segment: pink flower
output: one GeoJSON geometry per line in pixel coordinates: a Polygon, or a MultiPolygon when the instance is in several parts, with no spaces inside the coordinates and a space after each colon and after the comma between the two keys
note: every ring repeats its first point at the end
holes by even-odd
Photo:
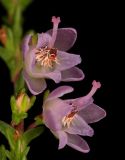
{"type": "Polygon", "coordinates": [[[92,86],[93,84],[91,91],[85,96],[79,98],[73,99],[64,100],[60,99],[60,97],[67,93],[73,92],[73,88],[69,86],[63,86],[56,89],[53,92],[52,91],[44,102],[43,107],[43,115],[44,123],[59,140],[59,149],[63,148],[66,144],[75,149],[84,153],[86,153],[90,150],[88,145],[86,141],[78,135],[87,136],[93,136],[94,132],[93,129],[87,124],[97,122],[106,116],[106,112],[101,108],[95,104],[93,103],[93,99],[92,97],[96,90],[102,86],[99,82],[93,81],[92,86]]]}
{"type": "Polygon", "coordinates": [[[62,28],[58,29],[58,26],[60,22],[60,17],[52,17],[53,29],[50,30],[45,33],[38,34],[38,41],[36,46],[30,46],[29,43],[31,41],[32,35],[27,35],[25,39],[23,44],[23,48],[24,66],[23,75],[28,87],[32,94],[36,95],[44,91],[47,85],[45,79],[51,79],[55,81],[55,83],[59,83],[61,81],[77,81],[82,80],[84,77],[83,71],[76,67],[74,67],[78,64],[82,62],[81,61],[80,55],[71,54],[66,52],[68,50],[72,47],[76,40],[77,34],[76,30],[72,28],[62,28]]]}

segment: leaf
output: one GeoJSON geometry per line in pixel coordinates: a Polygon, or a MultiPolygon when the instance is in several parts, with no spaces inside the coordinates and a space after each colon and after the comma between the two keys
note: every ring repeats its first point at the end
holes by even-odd
{"type": "Polygon", "coordinates": [[[23,89],[25,84],[24,81],[24,79],[22,75],[22,74],[21,70],[19,74],[18,73],[18,78],[15,85],[15,93],[19,93],[19,91],[23,89]]]}
{"type": "Polygon", "coordinates": [[[15,143],[14,139],[13,135],[14,136],[15,129],[13,128],[8,124],[0,120],[0,132],[5,136],[9,143],[12,149],[13,148],[14,148],[15,143]]]}
{"type": "Polygon", "coordinates": [[[13,6],[15,6],[13,2],[12,4],[12,0],[1,0],[1,2],[4,8],[6,9],[10,16],[11,15],[12,15],[14,11],[15,7],[13,6]]]}
{"type": "Polygon", "coordinates": [[[15,113],[17,111],[16,100],[14,96],[11,96],[10,101],[10,102],[12,113],[15,113]]]}
{"type": "Polygon", "coordinates": [[[43,124],[44,124],[42,117],[39,115],[34,118],[35,122],[36,127],[37,126],[43,124]]]}
{"type": "Polygon", "coordinates": [[[21,156],[21,160],[26,160],[26,157],[30,149],[30,147],[26,147],[26,148],[23,152],[21,156]]]}
{"type": "Polygon", "coordinates": [[[6,152],[5,154],[6,150],[4,145],[1,145],[0,148],[0,160],[7,160],[6,156],[6,152]]]}
{"type": "Polygon", "coordinates": [[[14,39],[14,43],[16,47],[20,44],[22,33],[22,16],[21,7],[18,5],[15,10],[15,12],[13,18],[13,31],[14,39]]]}
{"type": "Polygon", "coordinates": [[[48,91],[47,89],[44,93],[43,97],[43,101],[45,101],[49,95],[50,93],[49,89],[48,91]]]}
{"type": "MultiPolygon", "coordinates": [[[[8,62],[9,63],[10,60],[12,56],[10,54],[11,51],[7,49],[0,46],[0,57],[7,63],[8,62]]],[[[10,66],[8,64],[7,65],[10,66]]]]}
{"type": "Polygon", "coordinates": [[[12,160],[12,155],[10,151],[6,150],[6,152],[5,152],[7,157],[11,160],[12,160]]]}
{"type": "Polygon", "coordinates": [[[11,54],[13,53],[14,54],[15,47],[14,44],[14,37],[12,29],[6,26],[5,27],[5,28],[7,36],[6,49],[10,50],[11,51],[10,54],[12,56],[11,54]]]}
{"type": "Polygon", "coordinates": [[[41,135],[44,130],[44,128],[40,126],[40,127],[33,128],[28,130],[24,133],[22,137],[26,144],[27,145],[34,139],[40,135],[40,133],[41,135]]]}
{"type": "Polygon", "coordinates": [[[34,104],[36,100],[36,97],[34,96],[32,96],[30,100],[30,106],[31,108],[34,104]]]}
{"type": "Polygon", "coordinates": [[[33,1],[31,0],[20,0],[20,5],[21,3],[22,10],[26,9],[26,7],[33,1]]]}

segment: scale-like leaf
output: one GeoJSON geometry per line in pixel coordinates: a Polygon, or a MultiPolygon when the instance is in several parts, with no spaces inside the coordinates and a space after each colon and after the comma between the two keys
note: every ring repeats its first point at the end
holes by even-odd
{"type": "Polygon", "coordinates": [[[5,136],[9,143],[12,149],[13,148],[14,148],[15,143],[14,139],[14,135],[15,129],[13,128],[8,124],[0,120],[0,132],[5,136]]]}
{"type": "Polygon", "coordinates": [[[26,131],[23,135],[23,137],[22,137],[26,144],[27,145],[34,139],[40,135],[40,133],[41,135],[44,130],[44,127],[40,126],[39,127],[33,128],[26,131]]]}

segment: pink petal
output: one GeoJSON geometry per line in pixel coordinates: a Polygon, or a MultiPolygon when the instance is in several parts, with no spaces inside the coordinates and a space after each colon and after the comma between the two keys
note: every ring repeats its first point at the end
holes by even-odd
{"type": "MultiPolygon", "coordinates": [[[[59,30],[58,28],[56,40],[54,46],[56,48],[59,50],[67,51],[68,50],[73,46],[75,42],[77,37],[77,33],[75,29],[71,28],[60,28],[59,30]]],[[[52,35],[52,29],[46,32],[49,34],[52,35]]]]}
{"type": "Polygon", "coordinates": [[[74,135],[68,134],[68,141],[67,145],[68,145],[76,150],[77,150],[84,153],[88,153],[90,150],[90,149],[86,141],[79,136],[78,135],[74,135]]]}
{"type": "Polygon", "coordinates": [[[46,78],[51,79],[55,81],[55,83],[59,83],[61,80],[61,75],[60,71],[56,70],[52,71],[46,71],[41,69],[43,68],[39,69],[40,68],[37,69],[36,67],[32,67],[32,71],[31,72],[33,77],[36,78],[34,77],[39,78],[46,78]]]}
{"type": "Polygon", "coordinates": [[[67,105],[64,101],[58,98],[59,99],[48,100],[44,101],[43,108],[43,116],[45,123],[47,127],[54,131],[57,131],[62,129],[62,121],[63,117],[67,115],[71,109],[71,106],[67,105]]]}
{"type": "MultiPolygon", "coordinates": [[[[92,101],[94,101],[92,97],[88,99],[88,98],[85,97],[87,96],[82,96],[84,97],[77,98],[73,100],[73,104],[77,106],[77,110],[80,111],[82,110],[88,106],[94,102],[92,101]]],[[[67,102],[68,102],[68,101],[67,100],[67,102]]]]}
{"type": "Polygon", "coordinates": [[[74,118],[71,123],[69,127],[65,129],[65,131],[71,134],[76,134],[86,136],[93,136],[94,132],[92,128],[83,120],[85,119],[82,119],[77,113],[74,117],[74,118]]]}
{"type": "Polygon", "coordinates": [[[74,68],[71,68],[61,72],[62,80],[63,81],[67,81],[65,82],[72,81],[78,81],[83,80],[85,76],[82,70],[76,67],[72,67],[74,68]]]}
{"type": "Polygon", "coordinates": [[[63,96],[65,94],[72,92],[74,89],[72,87],[68,86],[62,86],[60,87],[59,87],[51,92],[48,97],[47,100],[49,100],[57,98],[63,96]]]}
{"type": "Polygon", "coordinates": [[[89,123],[94,123],[99,121],[105,117],[106,115],[106,114],[105,110],[101,108],[95,104],[93,104],[95,103],[91,104],[84,109],[79,112],[78,114],[82,117],[83,117],[86,122],[89,123]]]}
{"type": "Polygon", "coordinates": [[[32,35],[28,34],[30,35],[27,35],[24,39],[22,45],[22,49],[23,55],[25,58],[27,51],[28,53],[29,47],[29,42],[31,38],[32,35]]]}
{"type": "Polygon", "coordinates": [[[58,131],[54,133],[59,139],[59,144],[58,149],[60,149],[64,148],[67,143],[67,134],[63,131],[58,131]]]}
{"type": "Polygon", "coordinates": [[[45,33],[40,33],[42,34],[38,34],[38,40],[36,48],[39,48],[43,47],[48,46],[49,42],[50,44],[51,36],[49,34],[45,33]]]}
{"type": "Polygon", "coordinates": [[[23,75],[27,85],[30,91],[33,95],[36,95],[42,92],[46,89],[47,86],[45,80],[43,79],[30,77],[25,70],[24,72],[23,70],[23,75]]]}
{"type": "Polygon", "coordinates": [[[81,63],[81,60],[80,55],[72,54],[66,52],[60,51],[57,52],[57,57],[59,62],[60,63],[56,65],[56,69],[60,71],[62,71],[73,67],[81,63]]]}

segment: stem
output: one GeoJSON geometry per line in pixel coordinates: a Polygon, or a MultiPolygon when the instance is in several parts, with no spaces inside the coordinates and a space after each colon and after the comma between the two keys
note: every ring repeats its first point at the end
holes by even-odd
{"type": "Polygon", "coordinates": [[[24,120],[17,125],[17,130],[20,132],[24,132],[24,120]]]}
{"type": "Polygon", "coordinates": [[[27,130],[37,127],[38,125],[43,125],[44,123],[43,123],[43,116],[42,116],[42,113],[36,117],[38,118],[37,120],[35,119],[35,122],[31,123],[28,127],[27,130]],[[38,120],[38,119],[40,119],[38,120]],[[39,120],[40,120],[40,121],[39,120]],[[39,121],[39,122],[38,121],[39,121]],[[42,122],[41,122],[42,121],[42,122]]]}
{"type": "Polygon", "coordinates": [[[20,133],[23,133],[24,131],[24,120],[21,120],[23,121],[18,124],[19,125],[12,124],[14,123],[11,124],[16,130],[17,131],[20,133]]]}
{"type": "Polygon", "coordinates": [[[35,122],[34,122],[28,126],[27,130],[34,128],[37,126],[35,122]]]}

